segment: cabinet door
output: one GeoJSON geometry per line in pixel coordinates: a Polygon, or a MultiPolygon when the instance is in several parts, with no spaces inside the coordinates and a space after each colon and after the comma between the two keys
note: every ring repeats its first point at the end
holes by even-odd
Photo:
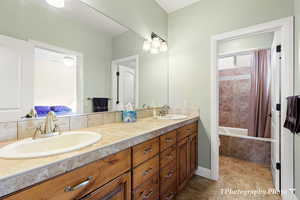
{"type": "Polygon", "coordinates": [[[188,180],[190,172],[190,160],[189,151],[190,153],[189,146],[189,142],[188,137],[187,137],[182,140],[178,142],[177,147],[177,166],[178,172],[177,181],[177,185],[178,191],[182,190],[183,188],[186,184],[188,180]]]}
{"type": "Polygon", "coordinates": [[[193,176],[195,171],[197,170],[198,166],[198,151],[197,149],[198,145],[198,141],[197,134],[194,134],[189,137],[189,147],[190,153],[189,151],[190,159],[190,176],[193,176]]]}
{"type": "Polygon", "coordinates": [[[131,198],[131,176],[130,172],[126,174],[119,177],[93,192],[88,195],[80,200],[130,200],[131,198]]]}
{"type": "Polygon", "coordinates": [[[34,49],[32,45],[25,41],[1,35],[0,36],[0,89],[1,93],[0,110],[0,121],[16,121],[29,112],[33,105],[33,79],[34,53],[34,49]]]}

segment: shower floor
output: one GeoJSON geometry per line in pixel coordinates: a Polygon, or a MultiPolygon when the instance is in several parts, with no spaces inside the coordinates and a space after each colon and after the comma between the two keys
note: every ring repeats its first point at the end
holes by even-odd
{"type": "Polygon", "coordinates": [[[275,191],[272,181],[272,177],[270,169],[263,165],[250,162],[230,157],[224,156],[220,156],[220,178],[218,182],[213,181],[197,176],[196,176],[189,182],[187,187],[178,195],[177,200],[281,200],[280,196],[276,194],[259,194],[255,195],[247,194],[225,194],[221,192],[226,189],[230,189],[234,192],[237,192],[239,189],[241,192],[256,191],[268,191],[270,190],[275,191]]]}

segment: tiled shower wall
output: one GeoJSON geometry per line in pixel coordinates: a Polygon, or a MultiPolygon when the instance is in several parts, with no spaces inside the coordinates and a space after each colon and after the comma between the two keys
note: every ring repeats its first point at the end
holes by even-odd
{"type": "MultiPolygon", "coordinates": [[[[58,117],[57,123],[62,131],[66,131],[96,126],[110,123],[121,122],[122,119],[121,112],[104,112],[102,113],[95,113],[80,115],[68,116],[58,117]]],[[[0,122],[0,143],[13,140],[22,139],[33,136],[35,129],[44,123],[44,119],[27,119],[14,122],[0,122]]],[[[153,116],[153,109],[142,109],[137,111],[137,119],[145,118],[153,116]]],[[[153,108],[155,109],[159,110],[161,108],[153,108]]]]}
{"type": "Polygon", "coordinates": [[[250,97],[251,81],[250,73],[251,67],[242,67],[240,68],[236,68],[221,70],[219,70],[220,87],[219,92],[219,118],[220,126],[230,127],[237,128],[248,128],[249,116],[249,101],[250,97]]]}

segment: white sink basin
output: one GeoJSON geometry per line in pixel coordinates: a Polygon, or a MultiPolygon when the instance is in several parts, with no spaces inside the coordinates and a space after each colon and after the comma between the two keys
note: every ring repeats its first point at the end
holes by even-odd
{"type": "Polygon", "coordinates": [[[18,141],[14,143],[7,145],[0,149],[0,158],[9,159],[18,159],[35,158],[42,157],[64,153],[80,149],[86,147],[95,143],[100,140],[102,136],[98,133],[92,132],[66,132],[56,136],[51,137],[34,139],[31,138],[18,141]]]}
{"type": "Polygon", "coordinates": [[[164,116],[159,116],[158,119],[165,120],[180,120],[188,118],[186,117],[188,116],[177,114],[168,114],[164,116]]]}

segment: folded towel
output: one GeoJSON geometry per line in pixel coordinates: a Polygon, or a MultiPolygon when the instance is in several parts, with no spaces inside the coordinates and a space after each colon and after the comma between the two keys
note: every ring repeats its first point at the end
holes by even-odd
{"type": "Polygon", "coordinates": [[[103,112],[108,111],[108,100],[110,99],[106,98],[94,98],[92,99],[93,105],[93,111],[96,112],[103,112]]]}
{"type": "Polygon", "coordinates": [[[284,127],[288,129],[293,133],[299,133],[300,131],[300,97],[298,96],[287,97],[287,110],[286,119],[284,125],[284,127]]]}

